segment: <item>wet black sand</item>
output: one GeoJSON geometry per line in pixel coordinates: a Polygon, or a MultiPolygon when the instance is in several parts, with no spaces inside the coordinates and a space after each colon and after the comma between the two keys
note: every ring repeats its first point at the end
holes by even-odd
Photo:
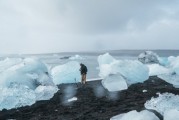
{"type": "MultiPolygon", "coordinates": [[[[31,106],[19,108],[18,109],[6,110],[0,111],[0,120],[8,119],[25,120],[108,120],[112,117],[121,113],[124,113],[132,110],[136,110],[140,111],[145,109],[143,104],[153,96],[158,96],[155,94],[159,92],[161,93],[168,92],[176,94],[179,94],[179,89],[174,88],[173,86],[158,78],[154,76],[149,78],[148,80],[143,83],[140,83],[132,85],[126,90],[119,92],[114,92],[110,93],[101,86],[101,81],[96,81],[88,82],[87,85],[83,86],[79,84],[65,84],[59,86],[60,90],[56,93],[52,99],[47,101],[40,101],[31,106]],[[66,102],[68,98],[74,97],[72,96],[77,96],[78,100],[70,103],[66,102]],[[143,90],[147,90],[147,92],[143,94],[143,90]]],[[[160,118],[161,116],[155,112],[160,118]]]]}

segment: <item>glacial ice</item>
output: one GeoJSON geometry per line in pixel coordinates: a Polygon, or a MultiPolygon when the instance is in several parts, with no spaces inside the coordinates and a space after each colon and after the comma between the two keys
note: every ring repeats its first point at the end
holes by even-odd
{"type": "Polygon", "coordinates": [[[115,74],[117,75],[111,75],[106,78],[103,80],[102,79],[102,84],[107,90],[111,92],[116,91],[124,90],[128,88],[126,81],[120,74],[115,74]]]}
{"type": "Polygon", "coordinates": [[[105,78],[109,76],[111,74],[121,74],[124,79],[126,79],[128,84],[136,83],[138,82],[142,82],[148,79],[149,75],[149,71],[147,66],[146,66],[140,62],[136,60],[116,60],[111,56],[107,53],[108,54],[101,55],[98,57],[99,69],[100,69],[99,76],[103,78],[105,78]]]}
{"type": "Polygon", "coordinates": [[[146,64],[155,63],[159,63],[158,56],[157,54],[151,51],[146,51],[142,53],[138,56],[138,60],[143,63],[146,64]]]}
{"type": "Polygon", "coordinates": [[[26,86],[18,84],[13,83],[12,85],[7,88],[0,88],[0,110],[5,109],[17,108],[20,107],[34,104],[36,101],[36,96],[34,91],[26,86]]]}
{"type": "Polygon", "coordinates": [[[80,82],[80,74],[79,70],[80,68],[80,64],[78,62],[74,61],[71,61],[65,64],[61,65],[59,65],[57,66],[52,69],[52,76],[53,80],[56,85],[64,83],[71,83],[80,82]]]}
{"type": "Polygon", "coordinates": [[[12,83],[24,84],[25,85],[32,89],[34,89],[39,85],[54,85],[52,79],[51,79],[47,68],[46,65],[39,60],[38,59],[26,58],[19,64],[13,66],[9,68],[0,74],[0,87],[7,87],[12,83]]]}
{"type": "Polygon", "coordinates": [[[177,57],[172,56],[168,57],[160,57],[155,53],[151,51],[147,51],[145,52],[140,54],[138,58],[138,60],[145,64],[146,64],[149,69],[149,76],[153,76],[156,75],[160,78],[171,84],[173,84],[174,87],[179,88],[179,56],[177,57]]]}
{"type": "Polygon", "coordinates": [[[127,113],[121,114],[113,117],[109,120],[159,120],[159,118],[153,113],[149,111],[145,110],[144,110],[140,112],[136,112],[138,111],[134,110],[132,111],[131,111],[127,113]]]}
{"type": "Polygon", "coordinates": [[[2,91],[0,94],[0,110],[4,109],[2,108],[9,109],[34,104],[36,101],[50,99],[58,89],[57,88],[54,84],[51,78],[46,65],[38,59],[32,58],[27,58],[18,63],[11,66],[10,66],[2,72],[0,74],[0,90],[2,91]]]}
{"type": "Polygon", "coordinates": [[[162,94],[158,94],[160,95],[156,98],[151,98],[151,100],[146,101],[145,105],[144,103],[145,108],[150,109],[156,110],[158,112],[163,115],[164,115],[164,113],[172,109],[174,109],[179,110],[179,101],[178,103],[179,99],[179,95],[175,95],[171,93],[164,93],[162,94]]]}
{"type": "Polygon", "coordinates": [[[173,109],[169,110],[164,113],[164,120],[179,120],[179,110],[173,109]]]}

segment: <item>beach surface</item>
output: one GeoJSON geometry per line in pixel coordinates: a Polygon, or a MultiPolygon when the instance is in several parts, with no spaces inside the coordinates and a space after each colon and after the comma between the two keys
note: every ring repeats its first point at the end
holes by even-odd
{"type": "MultiPolygon", "coordinates": [[[[139,83],[131,85],[128,89],[118,92],[109,92],[102,87],[101,80],[93,81],[89,81],[85,86],[80,83],[76,84],[62,84],[58,86],[59,90],[52,99],[45,101],[39,101],[32,105],[33,106],[28,106],[15,109],[8,110],[4,110],[0,111],[0,119],[3,120],[9,119],[22,120],[28,119],[29,120],[108,120],[112,117],[119,114],[128,112],[134,110],[140,111],[145,109],[144,104],[146,101],[151,99],[151,97],[157,97],[157,93],[163,93],[167,92],[175,94],[179,94],[179,89],[174,88],[172,85],[155,76],[153,76],[143,83],[139,83]]],[[[152,111],[162,120],[163,120],[161,115],[155,111],[152,111]]]]}

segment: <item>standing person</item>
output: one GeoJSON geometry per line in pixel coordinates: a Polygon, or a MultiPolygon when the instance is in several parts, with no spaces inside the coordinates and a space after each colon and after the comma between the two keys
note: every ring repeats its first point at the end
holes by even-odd
{"type": "Polygon", "coordinates": [[[86,83],[86,80],[87,68],[84,64],[80,63],[81,69],[80,67],[81,77],[81,83],[84,84],[86,83]]]}

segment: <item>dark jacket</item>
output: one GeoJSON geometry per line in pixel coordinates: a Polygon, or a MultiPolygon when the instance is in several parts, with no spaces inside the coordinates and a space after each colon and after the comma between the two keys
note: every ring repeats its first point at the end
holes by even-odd
{"type": "Polygon", "coordinates": [[[87,70],[88,71],[86,66],[83,64],[82,63],[80,70],[82,75],[83,74],[87,74],[87,70]]]}

